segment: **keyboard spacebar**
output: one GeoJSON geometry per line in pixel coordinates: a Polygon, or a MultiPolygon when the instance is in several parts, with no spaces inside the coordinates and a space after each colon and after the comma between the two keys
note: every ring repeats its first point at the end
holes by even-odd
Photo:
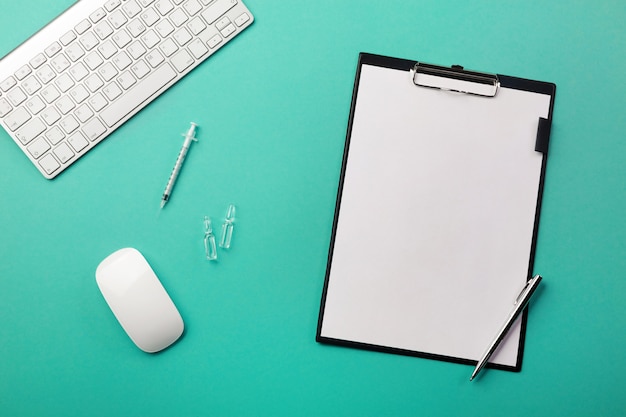
{"type": "Polygon", "coordinates": [[[131,89],[125,92],[123,96],[101,112],[102,120],[110,127],[112,127],[139,106],[147,100],[170,81],[175,78],[176,73],[168,63],[160,67],[151,73],[131,89]]]}

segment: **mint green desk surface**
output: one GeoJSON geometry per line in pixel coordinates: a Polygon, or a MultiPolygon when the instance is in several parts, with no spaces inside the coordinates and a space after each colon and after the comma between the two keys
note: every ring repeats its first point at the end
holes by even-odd
{"type": "MultiPolygon", "coordinates": [[[[626,5],[623,1],[343,1],[298,2],[247,0],[257,22],[53,181],[44,180],[3,130],[0,134],[0,416],[491,416],[622,416],[626,414],[626,247],[625,37],[626,5]],[[317,344],[314,340],[357,57],[361,51],[506,74],[557,83],[557,94],[535,267],[544,277],[543,289],[531,303],[522,373],[490,370],[470,384],[471,366],[317,344]],[[93,277],[98,263],[111,252],[128,245],[142,251],[176,303],[187,325],[179,343],[157,355],[144,354],[132,344],[107,307],[93,277]],[[220,251],[217,264],[204,261],[202,216],[210,215],[218,227],[230,201],[238,205],[238,217],[231,251],[220,251]],[[169,204],[159,213],[159,200],[190,120],[201,126],[169,204]]],[[[0,51],[2,55],[71,4],[70,0],[4,2],[0,20],[0,51]]]]}

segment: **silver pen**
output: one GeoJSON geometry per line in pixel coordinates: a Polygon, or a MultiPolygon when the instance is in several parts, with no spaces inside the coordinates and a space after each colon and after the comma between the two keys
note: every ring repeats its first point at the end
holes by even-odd
{"type": "Polygon", "coordinates": [[[185,138],[174,167],[172,171],[167,184],[163,195],[161,201],[161,208],[163,208],[168,201],[171,195],[173,188],[181,169],[189,148],[192,141],[198,141],[195,137],[196,124],[191,121],[191,125],[189,129],[186,134],[182,134],[185,138]]]}
{"type": "Polygon", "coordinates": [[[508,317],[504,324],[477,364],[470,378],[470,382],[474,379],[487,363],[490,358],[504,338],[516,319],[526,306],[542,279],[541,275],[537,275],[530,279],[527,283],[515,302],[514,307],[508,317]]]}

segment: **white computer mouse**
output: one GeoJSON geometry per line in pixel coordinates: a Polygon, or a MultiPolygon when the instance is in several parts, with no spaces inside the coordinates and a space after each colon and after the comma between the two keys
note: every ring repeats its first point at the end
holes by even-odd
{"type": "Polygon", "coordinates": [[[116,318],[133,342],[142,350],[149,353],[154,353],[162,350],[174,343],[183,334],[184,326],[182,318],[176,307],[152,269],[141,253],[133,248],[125,248],[112,253],[99,264],[96,271],[96,281],[101,292],[116,318]]]}

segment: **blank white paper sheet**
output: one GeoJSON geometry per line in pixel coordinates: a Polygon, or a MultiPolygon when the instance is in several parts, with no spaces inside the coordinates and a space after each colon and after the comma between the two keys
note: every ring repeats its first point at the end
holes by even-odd
{"type": "MultiPolygon", "coordinates": [[[[321,338],[348,343],[463,361],[477,361],[504,322],[528,277],[544,155],[534,150],[539,117],[549,118],[551,95],[501,87],[494,99],[415,86],[409,71],[363,64],[360,73],[341,193],[318,333],[321,338]]],[[[490,362],[515,368],[519,357],[521,327],[519,319],[490,362]]]]}

